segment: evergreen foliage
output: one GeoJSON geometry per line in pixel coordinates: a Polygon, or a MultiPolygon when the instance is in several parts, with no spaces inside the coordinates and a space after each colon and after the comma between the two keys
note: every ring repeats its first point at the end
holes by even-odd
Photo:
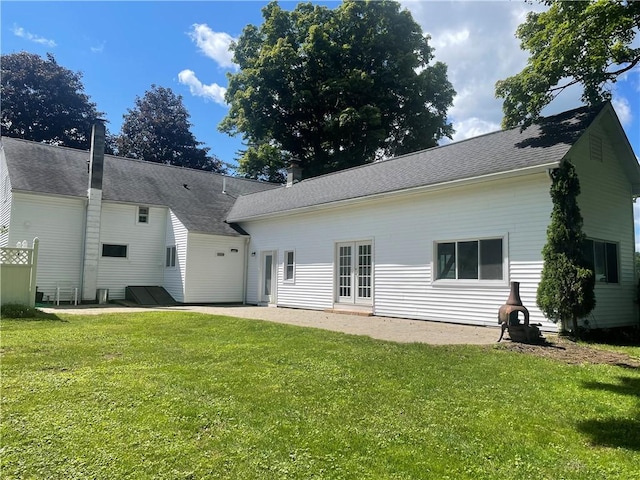
{"type": "Polygon", "coordinates": [[[0,125],[2,129],[1,135],[74,148],[89,149],[92,124],[104,114],[97,111],[95,103],[91,102],[84,90],[81,73],[71,71],[59,65],[52,54],[47,54],[46,59],[28,52],[1,55],[1,80],[0,96],[2,100],[0,125]]]}
{"type": "Polygon", "coordinates": [[[115,140],[117,155],[141,160],[223,173],[224,169],[222,162],[214,156],[209,155],[209,148],[201,146],[202,142],[197,141],[191,131],[190,116],[183,103],[181,96],[176,96],[171,89],[152,85],[142,98],[136,97],[134,108],[126,112],[120,134],[115,140]]]}
{"type": "Polygon", "coordinates": [[[565,161],[552,174],[553,180],[550,192],[553,204],[550,223],[547,232],[547,242],[542,251],[544,264],[537,294],[537,305],[548,318],[561,325],[561,330],[565,332],[571,329],[574,335],[578,335],[578,319],[589,314],[595,306],[595,297],[594,293],[595,279],[594,272],[586,265],[584,247],[586,238],[582,230],[583,221],[577,201],[580,190],[579,181],[573,165],[569,161],[565,161]]]}

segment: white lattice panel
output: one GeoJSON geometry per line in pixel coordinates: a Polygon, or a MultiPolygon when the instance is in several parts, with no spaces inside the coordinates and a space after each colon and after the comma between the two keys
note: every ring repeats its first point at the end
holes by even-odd
{"type": "Polygon", "coordinates": [[[0,248],[0,264],[15,265],[31,265],[31,257],[32,249],[5,248],[0,248]]]}

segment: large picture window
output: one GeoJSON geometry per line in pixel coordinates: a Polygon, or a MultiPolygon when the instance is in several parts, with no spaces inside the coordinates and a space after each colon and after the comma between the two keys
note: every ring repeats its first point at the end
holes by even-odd
{"type": "Polygon", "coordinates": [[[594,271],[596,281],[603,283],[619,283],[618,260],[618,247],[616,243],[590,239],[587,239],[585,243],[585,253],[587,262],[590,268],[594,271]]]}
{"type": "Polygon", "coordinates": [[[503,280],[504,275],[503,260],[503,238],[498,238],[477,240],[437,243],[436,252],[436,259],[437,279],[464,280],[468,279],[487,280],[503,280]]]}

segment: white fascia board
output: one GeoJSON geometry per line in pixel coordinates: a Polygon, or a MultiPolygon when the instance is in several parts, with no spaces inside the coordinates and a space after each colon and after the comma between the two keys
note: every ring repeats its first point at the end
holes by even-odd
{"type": "Polygon", "coordinates": [[[446,182],[409,188],[360,197],[334,201],[315,205],[301,207],[275,212],[245,217],[231,218],[227,218],[226,223],[237,223],[248,221],[285,216],[299,213],[303,213],[349,205],[355,205],[367,202],[371,200],[376,199],[399,197],[446,189],[504,179],[546,172],[550,169],[556,168],[560,165],[560,161],[555,161],[546,164],[533,166],[515,170],[490,174],[446,182]]]}

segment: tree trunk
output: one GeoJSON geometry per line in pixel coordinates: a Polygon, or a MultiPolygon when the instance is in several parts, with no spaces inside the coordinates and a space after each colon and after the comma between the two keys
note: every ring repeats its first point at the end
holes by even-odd
{"type": "Polygon", "coordinates": [[[564,336],[568,336],[570,333],[569,323],[568,319],[564,318],[562,318],[559,323],[560,327],[559,335],[564,336]]]}
{"type": "Polygon", "coordinates": [[[579,338],[578,325],[578,321],[577,316],[573,315],[572,318],[572,329],[573,329],[572,333],[574,338],[579,338]]]}

